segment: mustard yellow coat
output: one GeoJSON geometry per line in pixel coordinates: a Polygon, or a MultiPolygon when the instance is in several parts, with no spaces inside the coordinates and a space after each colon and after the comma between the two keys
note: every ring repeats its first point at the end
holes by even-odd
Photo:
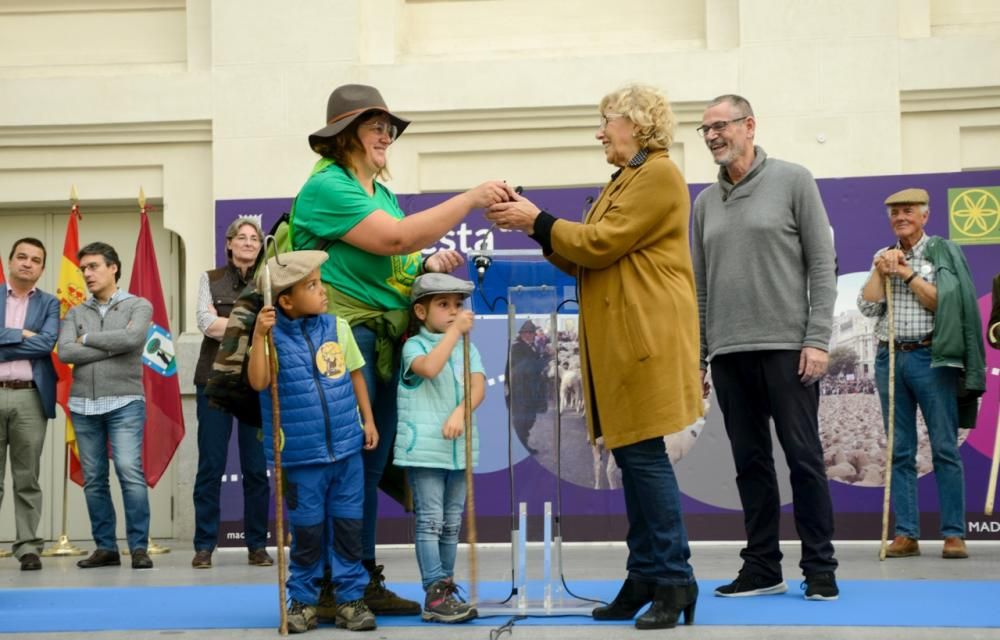
{"type": "Polygon", "coordinates": [[[554,265],[577,278],[580,314],[579,333],[588,432],[591,441],[603,434],[606,447],[615,448],[680,431],[703,415],[699,370],[699,321],[689,245],[690,199],[685,181],[666,152],[656,151],[638,168],[625,167],[603,190],[582,224],[559,219],[551,228],[552,253],[546,256],[554,265]]]}

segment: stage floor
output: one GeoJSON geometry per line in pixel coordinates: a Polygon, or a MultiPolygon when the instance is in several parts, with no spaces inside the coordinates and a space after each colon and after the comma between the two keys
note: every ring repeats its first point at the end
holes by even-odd
{"type": "MultiPolygon", "coordinates": [[[[710,587],[733,578],[740,565],[738,544],[694,544],[691,559],[703,588],[695,627],[680,627],[668,633],[675,639],[807,638],[811,640],[867,638],[949,639],[1000,638],[1000,614],[985,615],[976,602],[990,602],[989,611],[994,613],[1000,597],[1000,542],[971,542],[969,560],[940,559],[940,541],[927,540],[921,557],[878,562],[878,543],[842,543],[837,545],[843,596],[837,603],[807,602],[799,600],[798,544],[784,544],[787,595],[736,600],[713,599],[710,587]],[[940,593],[933,606],[919,606],[921,626],[851,626],[856,620],[828,620],[834,611],[877,625],[881,606],[888,621],[909,619],[899,608],[914,604],[900,595],[905,589],[917,594],[940,593]],[[793,625],[762,614],[786,606],[793,625]],[[979,626],[952,626],[971,619],[979,626]],[[728,626],[723,622],[729,618],[744,622],[728,626]]],[[[39,588],[38,597],[52,599],[52,589],[73,590],[108,587],[133,595],[143,587],[213,586],[240,585],[229,597],[220,598],[233,620],[241,620],[240,608],[246,608],[246,627],[260,627],[261,609],[272,604],[263,587],[276,579],[276,569],[246,566],[245,549],[217,550],[212,570],[191,569],[191,545],[168,540],[172,553],[154,556],[154,571],[134,571],[127,567],[85,570],[75,567],[76,558],[43,558],[44,569],[39,572],[20,572],[14,558],[0,559],[0,631],[35,640],[84,637],[121,640],[137,638],[206,638],[252,640],[277,637],[277,630],[266,628],[199,629],[195,617],[170,629],[25,633],[25,626],[12,627],[12,607],[39,588]],[[257,591],[244,590],[257,584],[257,591]]],[[[575,544],[564,547],[565,576],[571,588],[583,595],[613,595],[615,584],[622,579],[626,549],[620,544],[575,544]]],[[[640,632],[627,625],[593,625],[582,617],[520,621],[499,638],[570,638],[577,640],[650,637],[652,632],[640,632]]],[[[406,639],[490,638],[490,631],[506,623],[507,617],[493,617],[474,626],[421,624],[418,620],[386,619],[369,638],[406,639]]],[[[385,564],[391,585],[408,592],[415,589],[419,576],[411,547],[391,547],[379,549],[379,562],[385,564]]],[[[509,548],[501,544],[479,547],[479,580],[485,584],[509,581],[509,548]]],[[[99,599],[101,612],[89,610],[84,615],[116,617],[114,597],[99,599]]],[[[324,626],[306,637],[348,637],[350,633],[324,626]]],[[[38,616],[42,627],[54,617],[68,615],[55,604],[38,616]]],[[[528,575],[540,579],[541,546],[530,548],[530,561],[539,568],[528,575]]],[[[459,556],[460,579],[467,565],[463,549],[459,556]]],[[[151,609],[157,608],[156,596],[144,603],[151,609]]]]}

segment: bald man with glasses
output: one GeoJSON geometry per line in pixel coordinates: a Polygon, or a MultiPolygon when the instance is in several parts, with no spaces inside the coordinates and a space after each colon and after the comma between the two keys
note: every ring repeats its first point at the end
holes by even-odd
{"type": "Polygon", "coordinates": [[[801,568],[805,577],[806,600],[835,600],[839,595],[833,544],[833,513],[818,429],[819,380],[826,373],[836,291],[835,257],[829,223],[816,183],[806,168],[770,157],[755,143],[756,121],[750,103],[741,96],[724,94],[707,105],[699,131],[719,170],[718,181],[699,194],[692,208],[692,252],[701,324],[701,374],[706,396],[705,378],[709,364],[735,463],[747,537],[738,578],[714,591],[718,597],[740,597],[786,593],[779,542],[780,497],[772,453],[771,418],[791,472],[795,524],[802,546],[801,568]]]}

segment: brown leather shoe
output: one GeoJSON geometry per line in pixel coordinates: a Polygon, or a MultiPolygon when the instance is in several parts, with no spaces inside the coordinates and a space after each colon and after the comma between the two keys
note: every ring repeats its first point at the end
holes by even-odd
{"type": "Polygon", "coordinates": [[[199,569],[206,569],[212,567],[212,551],[208,550],[197,550],[191,562],[192,567],[199,569]]]}
{"type": "Polygon", "coordinates": [[[260,548],[256,549],[248,550],[248,564],[254,566],[261,566],[268,567],[273,565],[274,561],[264,548],[260,548]]]}
{"type": "Polygon", "coordinates": [[[116,550],[114,551],[102,549],[96,549],[88,558],[78,561],[77,566],[84,569],[111,566],[120,566],[120,553],[116,550]]]}
{"type": "Polygon", "coordinates": [[[944,538],[942,557],[946,559],[961,559],[968,558],[965,540],[957,536],[949,536],[944,538]]]}
{"type": "Polygon", "coordinates": [[[907,536],[896,536],[888,546],[886,556],[894,558],[912,557],[921,555],[918,540],[907,536]]]}
{"type": "Polygon", "coordinates": [[[27,571],[42,570],[42,564],[38,555],[31,553],[24,554],[19,560],[21,571],[27,571]]]}

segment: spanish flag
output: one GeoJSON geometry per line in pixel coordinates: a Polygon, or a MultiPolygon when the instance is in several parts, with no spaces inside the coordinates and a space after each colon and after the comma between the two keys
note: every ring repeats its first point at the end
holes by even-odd
{"type": "MultiPolygon", "coordinates": [[[[79,249],[78,221],[81,217],[78,206],[75,202],[72,207],[67,225],[56,295],[60,302],[60,319],[64,318],[70,308],[84,301],[87,295],[87,289],[79,267],[78,253],[79,249]]],[[[53,351],[52,358],[58,378],[56,399],[66,415],[66,441],[70,455],[69,477],[78,485],[83,486],[84,480],[75,435],[72,424],[68,405],[72,383],[72,366],[64,363],[57,358],[57,349],[53,351]]]]}

